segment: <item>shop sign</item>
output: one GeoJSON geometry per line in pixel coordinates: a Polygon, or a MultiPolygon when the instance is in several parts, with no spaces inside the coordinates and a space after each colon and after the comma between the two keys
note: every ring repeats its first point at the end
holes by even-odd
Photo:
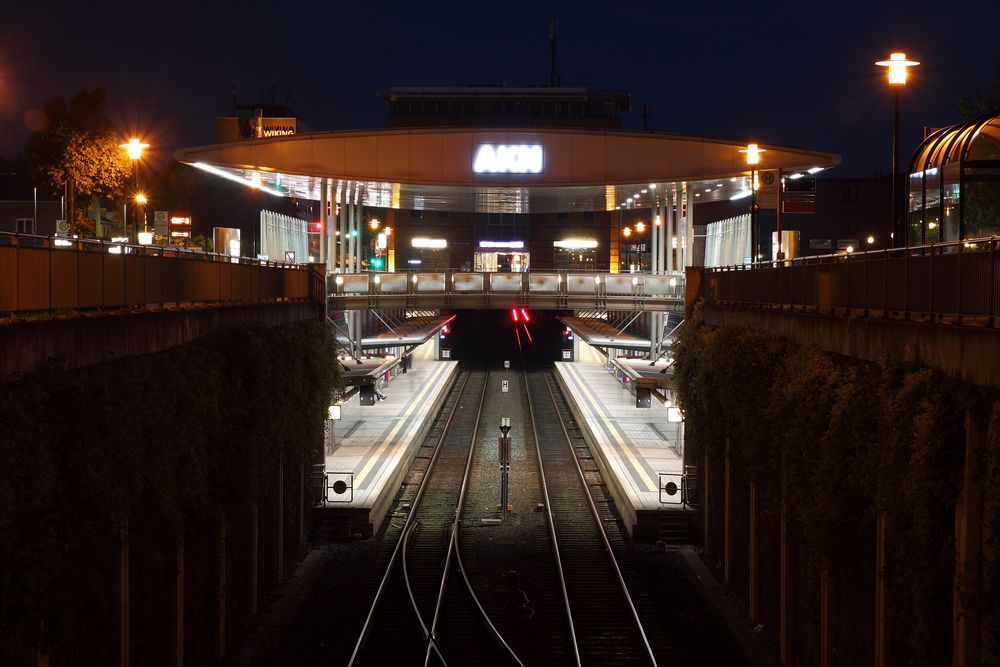
{"type": "Polygon", "coordinates": [[[541,145],[502,145],[484,144],[479,146],[475,155],[473,165],[473,172],[498,174],[503,173],[541,173],[543,164],[543,149],[541,145]]]}

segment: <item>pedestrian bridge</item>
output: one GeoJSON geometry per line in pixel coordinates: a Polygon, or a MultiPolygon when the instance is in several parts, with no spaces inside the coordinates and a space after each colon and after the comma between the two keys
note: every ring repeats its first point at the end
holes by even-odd
{"type": "Polygon", "coordinates": [[[565,271],[548,271],[524,273],[493,273],[444,270],[435,272],[364,273],[335,274],[328,285],[328,306],[335,310],[392,309],[407,308],[496,309],[527,307],[538,309],[652,311],[682,310],[684,301],[685,284],[684,273],[577,273],[565,271]]]}

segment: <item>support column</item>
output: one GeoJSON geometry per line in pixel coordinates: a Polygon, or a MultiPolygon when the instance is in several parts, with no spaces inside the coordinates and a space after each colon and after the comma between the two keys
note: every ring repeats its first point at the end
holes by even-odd
{"type": "Polygon", "coordinates": [[[658,258],[657,254],[659,231],[659,227],[656,223],[660,212],[659,194],[656,189],[650,191],[651,198],[650,211],[651,215],[650,224],[650,273],[655,275],[658,271],[658,258]]]}
{"type": "Polygon", "coordinates": [[[227,622],[226,615],[227,592],[226,573],[226,519],[224,513],[220,520],[218,539],[218,586],[216,602],[217,606],[217,649],[216,656],[219,663],[226,657],[226,626],[227,622]]]}
{"type": "Polygon", "coordinates": [[[827,568],[823,567],[820,571],[820,667],[830,667],[833,663],[832,648],[833,644],[832,629],[833,622],[832,599],[833,594],[830,583],[830,576],[827,568]]]}
{"type": "Polygon", "coordinates": [[[338,185],[339,202],[339,239],[337,257],[337,271],[343,273],[347,272],[348,241],[347,220],[347,194],[349,185],[349,181],[340,181],[338,185]]]}
{"type": "Polygon", "coordinates": [[[250,611],[251,617],[256,617],[258,610],[258,522],[257,505],[256,501],[251,501],[250,506],[250,607],[250,611]]]}
{"type": "Polygon", "coordinates": [[[759,604],[757,588],[758,572],[757,541],[757,491],[755,482],[751,482],[749,492],[749,522],[748,567],[748,608],[751,625],[757,623],[759,619],[759,604]]]}
{"type": "Polygon", "coordinates": [[[657,261],[657,271],[662,274],[665,270],[665,255],[664,246],[666,235],[666,217],[668,214],[668,191],[667,184],[662,183],[658,185],[659,195],[659,222],[658,235],[656,247],[657,261]]]}
{"type": "Polygon", "coordinates": [[[675,215],[674,208],[677,203],[675,186],[671,186],[668,196],[667,203],[667,214],[665,218],[665,269],[668,273],[673,271],[673,249],[672,240],[674,236],[674,229],[675,215]]]}
{"type": "Polygon", "coordinates": [[[792,614],[794,613],[792,592],[794,575],[792,571],[791,552],[788,530],[788,511],[786,495],[786,482],[782,472],[782,492],[780,514],[780,551],[779,576],[780,580],[779,601],[779,645],[781,664],[786,665],[793,664],[793,645],[792,637],[793,621],[792,614]]]}
{"type": "Polygon", "coordinates": [[[277,557],[276,561],[277,567],[277,580],[280,584],[284,579],[284,565],[283,561],[284,539],[284,465],[283,446],[279,444],[278,461],[277,508],[277,557]]]}
{"type": "Polygon", "coordinates": [[[731,493],[732,479],[730,445],[730,440],[727,434],[725,445],[724,478],[724,542],[723,546],[724,572],[724,583],[729,585],[731,578],[732,543],[731,538],[731,493]]]}
{"type": "Polygon", "coordinates": [[[876,595],[875,604],[875,628],[874,647],[875,651],[874,662],[874,667],[884,667],[888,664],[887,653],[887,609],[886,605],[887,589],[884,578],[884,574],[886,563],[886,546],[887,518],[884,512],[879,511],[876,518],[876,572],[875,591],[876,595]]]}
{"type": "Polygon", "coordinates": [[[703,490],[703,527],[702,525],[703,539],[702,546],[707,553],[714,554],[715,552],[710,530],[711,521],[713,516],[712,512],[713,508],[711,502],[710,485],[710,458],[707,453],[705,455],[701,481],[703,490]]]}
{"type": "Polygon", "coordinates": [[[185,565],[184,538],[182,532],[177,541],[176,562],[177,569],[176,578],[176,610],[175,627],[176,631],[175,642],[175,654],[177,667],[184,667],[184,636],[185,614],[185,565]]]}
{"type": "Polygon", "coordinates": [[[321,234],[319,237],[319,262],[325,264],[327,273],[329,273],[328,252],[327,242],[328,236],[328,223],[326,214],[328,201],[328,184],[329,178],[321,178],[320,187],[319,214],[318,218],[321,224],[321,234]]]}
{"type": "Polygon", "coordinates": [[[679,238],[679,247],[680,259],[678,265],[678,270],[683,272],[691,262],[689,253],[691,253],[693,249],[694,200],[686,183],[682,184],[683,191],[681,199],[678,206],[678,212],[683,230],[683,237],[679,238]]]}
{"type": "Polygon", "coordinates": [[[963,600],[963,588],[973,590],[980,584],[982,576],[982,533],[983,509],[985,496],[983,478],[983,458],[986,450],[992,405],[986,402],[967,407],[965,418],[965,457],[962,472],[962,487],[956,508],[955,527],[955,580],[953,604],[953,667],[974,667],[980,663],[980,615],[973,605],[967,607],[963,600]]]}
{"type": "Polygon", "coordinates": [[[130,543],[128,517],[119,520],[119,665],[126,667],[130,664],[130,543]]]}

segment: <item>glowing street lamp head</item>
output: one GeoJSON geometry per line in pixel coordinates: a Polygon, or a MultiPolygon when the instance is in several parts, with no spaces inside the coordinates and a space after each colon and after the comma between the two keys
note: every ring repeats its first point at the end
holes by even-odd
{"type": "Polygon", "coordinates": [[[759,148],[759,145],[755,143],[751,143],[744,149],[740,149],[740,152],[746,154],[746,161],[748,165],[756,165],[760,163],[760,154],[767,151],[766,149],[759,148]]]}
{"type": "Polygon", "coordinates": [[[907,78],[907,69],[920,65],[918,61],[909,60],[904,53],[896,52],[898,53],[891,53],[888,60],[876,61],[876,65],[887,68],[888,80],[889,84],[899,86],[905,85],[907,78]]]}
{"type": "Polygon", "coordinates": [[[369,224],[371,229],[373,230],[377,230],[381,224],[379,220],[375,218],[374,218],[372,219],[371,219],[369,224]]]}
{"type": "Polygon", "coordinates": [[[638,222],[635,226],[636,232],[642,234],[645,230],[645,224],[642,222],[638,222]]]}
{"type": "Polygon", "coordinates": [[[137,204],[145,205],[148,201],[147,197],[144,193],[139,193],[135,195],[135,200],[137,204]]]}
{"type": "Polygon", "coordinates": [[[126,149],[130,159],[137,160],[141,158],[142,152],[144,149],[149,147],[149,144],[141,142],[138,138],[132,138],[126,143],[120,145],[120,148],[126,149]]]}
{"type": "Polygon", "coordinates": [[[622,232],[623,236],[627,238],[631,236],[632,231],[630,227],[623,227],[622,232]]]}

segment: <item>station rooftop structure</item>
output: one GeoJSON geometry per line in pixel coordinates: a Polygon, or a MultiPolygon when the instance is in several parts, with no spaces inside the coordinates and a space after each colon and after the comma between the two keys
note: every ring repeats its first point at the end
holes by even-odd
{"type": "MultiPolygon", "coordinates": [[[[530,270],[562,268],[617,272],[630,243],[639,245],[641,238],[621,239],[622,228],[639,220],[649,227],[650,244],[656,245],[654,222],[666,217],[659,244],[677,234],[678,258],[653,263],[652,270],[681,268],[691,262],[679,256],[695,244],[693,225],[699,203],[736,201],[752,194],[746,140],[719,139],[662,132],[621,129],[620,114],[631,107],[628,94],[594,93],[585,88],[476,86],[464,88],[391,88],[381,96],[389,103],[388,128],[314,132],[258,138],[179,149],[174,154],[178,161],[262,192],[261,206],[267,207],[267,195],[318,201],[330,224],[323,227],[328,271],[353,273],[364,269],[364,251],[338,249],[336,211],[348,204],[351,221],[338,232],[348,238],[366,235],[362,211],[376,209],[397,235],[389,241],[389,268],[479,268],[473,252],[483,244],[510,243],[514,252],[530,256],[530,270]],[[441,248],[426,248],[427,238],[441,248]]],[[[769,143],[756,170],[815,173],[840,164],[838,154],[769,143]]],[[[517,270],[529,270],[529,262],[519,261],[517,270]]]]}
{"type": "Polygon", "coordinates": [[[1000,115],[991,114],[937,130],[929,135],[915,152],[908,173],[908,244],[915,245],[979,238],[1000,235],[1000,141],[1000,115]]]}

